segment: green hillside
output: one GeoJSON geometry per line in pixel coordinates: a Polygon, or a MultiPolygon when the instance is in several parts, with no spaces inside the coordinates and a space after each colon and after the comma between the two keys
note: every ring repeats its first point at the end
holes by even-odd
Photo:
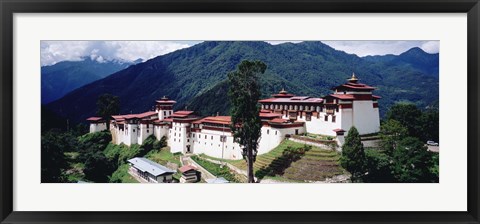
{"type": "Polygon", "coordinates": [[[330,93],[330,88],[343,83],[354,71],[362,82],[378,87],[374,94],[382,96],[379,106],[382,114],[395,102],[410,101],[423,108],[438,102],[438,74],[434,75],[429,72],[439,68],[424,69],[434,66],[430,61],[406,60],[410,57],[417,58],[424,56],[438,59],[438,54],[432,56],[422,51],[415,51],[413,55],[407,53],[400,61],[399,56],[392,56],[397,59],[379,60],[363,58],[334,49],[320,42],[304,42],[296,44],[289,43],[274,45],[258,41],[238,41],[234,42],[220,41],[205,42],[152,59],[146,62],[135,65],[75,90],[64,97],[48,105],[51,110],[73,121],[79,122],[95,114],[96,100],[101,94],[108,93],[119,96],[123,113],[136,113],[151,109],[155,101],[165,95],[177,101],[176,109],[186,108],[199,110],[202,115],[208,115],[218,112],[222,114],[228,113],[227,85],[225,81],[228,72],[233,71],[240,60],[262,60],[269,66],[262,80],[263,97],[277,92],[283,87],[296,95],[308,95],[320,97],[330,93]]]}

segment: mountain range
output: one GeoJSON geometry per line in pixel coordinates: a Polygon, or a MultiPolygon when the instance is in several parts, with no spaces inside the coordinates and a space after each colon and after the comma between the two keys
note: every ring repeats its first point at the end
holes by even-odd
{"type": "Polygon", "coordinates": [[[91,82],[104,78],[111,74],[126,68],[131,65],[137,62],[119,61],[117,60],[101,61],[96,60],[89,57],[84,57],[79,61],[64,61],[51,65],[41,67],[41,100],[42,104],[46,104],[62,97],[73,90],[91,82]]]}
{"type": "Polygon", "coordinates": [[[229,87],[226,78],[228,73],[234,70],[241,60],[260,60],[266,63],[268,67],[266,72],[260,79],[263,97],[267,97],[283,88],[294,94],[321,97],[331,92],[331,88],[347,81],[353,71],[362,82],[377,87],[375,94],[382,97],[379,103],[381,115],[393,104],[402,101],[412,102],[423,108],[438,104],[439,93],[438,54],[429,54],[418,48],[413,48],[399,55],[372,56],[362,57],[336,50],[319,41],[312,41],[274,45],[259,41],[208,41],[151,59],[145,62],[136,64],[74,90],[63,97],[47,105],[48,109],[75,122],[84,121],[87,117],[95,115],[97,97],[107,92],[120,97],[121,113],[137,113],[152,109],[156,99],[166,96],[177,101],[175,109],[195,110],[202,115],[221,114],[228,114],[229,104],[227,93],[229,87]]]}

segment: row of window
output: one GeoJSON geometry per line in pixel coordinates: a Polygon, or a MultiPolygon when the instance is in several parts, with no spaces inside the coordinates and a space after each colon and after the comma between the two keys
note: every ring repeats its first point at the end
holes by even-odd
{"type": "MultiPolygon", "coordinates": [[[[163,115],[166,116],[167,115],[167,111],[163,111],[163,115]]],[[[168,111],[168,114],[171,115],[172,113],[172,111],[168,111]]]]}
{"type": "MultiPolygon", "coordinates": [[[[336,122],[336,116],[334,115],[331,116],[332,118],[331,120],[333,124],[334,123],[336,122]]],[[[324,121],[328,122],[329,119],[327,118],[330,116],[327,115],[324,116],[324,121]]]]}
{"type": "MultiPolygon", "coordinates": [[[[269,129],[267,129],[267,136],[269,133],[269,129]]],[[[275,135],[277,135],[277,131],[275,131],[275,135]]]]}
{"type": "Polygon", "coordinates": [[[264,104],[263,107],[263,109],[267,109],[276,110],[274,109],[281,110],[309,110],[313,111],[315,110],[320,112],[324,109],[323,108],[322,106],[315,106],[291,105],[276,105],[272,104],[270,105],[264,104]]]}

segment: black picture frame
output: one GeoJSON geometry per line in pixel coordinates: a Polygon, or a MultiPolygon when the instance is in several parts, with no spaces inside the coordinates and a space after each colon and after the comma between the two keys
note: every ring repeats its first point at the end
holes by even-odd
{"type": "Polygon", "coordinates": [[[2,22],[0,29],[1,37],[0,48],[2,52],[0,66],[2,73],[0,77],[1,87],[0,95],[1,105],[0,124],[1,128],[0,173],[0,220],[4,223],[193,223],[222,223],[226,222],[247,223],[367,223],[375,222],[382,223],[480,223],[479,196],[479,135],[478,130],[479,96],[479,21],[480,5],[478,0],[356,0],[303,0],[299,1],[291,0],[169,0],[71,0],[0,0],[2,22]],[[283,13],[287,12],[304,13],[314,12],[363,13],[468,13],[468,158],[468,212],[462,212],[267,212],[100,212],[23,212],[13,211],[13,139],[13,113],[13,13],[117,13],[122,12],[147,13],[160,12],[169,13],[173,12],[196,13],[242,13],[246,12],[257,13],[283,13]]]}

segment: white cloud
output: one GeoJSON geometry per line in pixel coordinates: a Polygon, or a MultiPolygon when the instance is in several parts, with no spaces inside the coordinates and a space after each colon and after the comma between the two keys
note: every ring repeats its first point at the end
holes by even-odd
{"type": "Polygon", "coordinates": [[[424,43],[423,43],[421,47],[425,52],[430,53],[439,53],[439,41],[428,41],[424,43]]]}
{"type": "Polygon", "coordinates": [[[429,53],[438,53],[438,47],[439,41],[321,41],[326,44],[338,50],[344,51],[348,53],[355,54],[359,56],[376,55],[382,55],[391,54],[398,55],[414,47],[420,47],[425,51],[429,53]],[[434,50],[436,45],[436,51],[434,50]]]}
{"type": "Polygon", "coordinates": [[[276,45],[284,43],[299,43],[303,41],[264,41],[271,44],[272,45],[276,45]]]}
{"type": "Polygon", "coordinates": [[[147,60],[157,56],[169,53],[179,49],[180,49],[189,47],[199,42],[175,41],[42,41],[41,46],[41,66],[54,64],[58,62],[67,60],[74,61],[82,60],[83,57],[89,57],[93,60],[96,60],[102,62],[115,59],[120,60],[133,61],[140,58],[147,60]]]}
{"type": "MultiPolygon", "coordinates": [[[[166,54],[176,50],[189,47],[201,41],[41,41],[41,66],[54,64],[58,62],[67,60],[74,61],[82,60],[83,57],[88,57],[99,62],[115,59],[120,60],[133,61],[139,58],[147,60],[157,56],[166,54]]],[[[321,41],[324,43],[336,49],[360,56],[393,54],[397,55],[402,53],[413,47],[419,47],[429,53],[439,53],[439,41],[321,41]]],[[[271,44],[275,45],[288,42],[293,43],[298,43],[303,41],[265,41],[271,44]]]]}

